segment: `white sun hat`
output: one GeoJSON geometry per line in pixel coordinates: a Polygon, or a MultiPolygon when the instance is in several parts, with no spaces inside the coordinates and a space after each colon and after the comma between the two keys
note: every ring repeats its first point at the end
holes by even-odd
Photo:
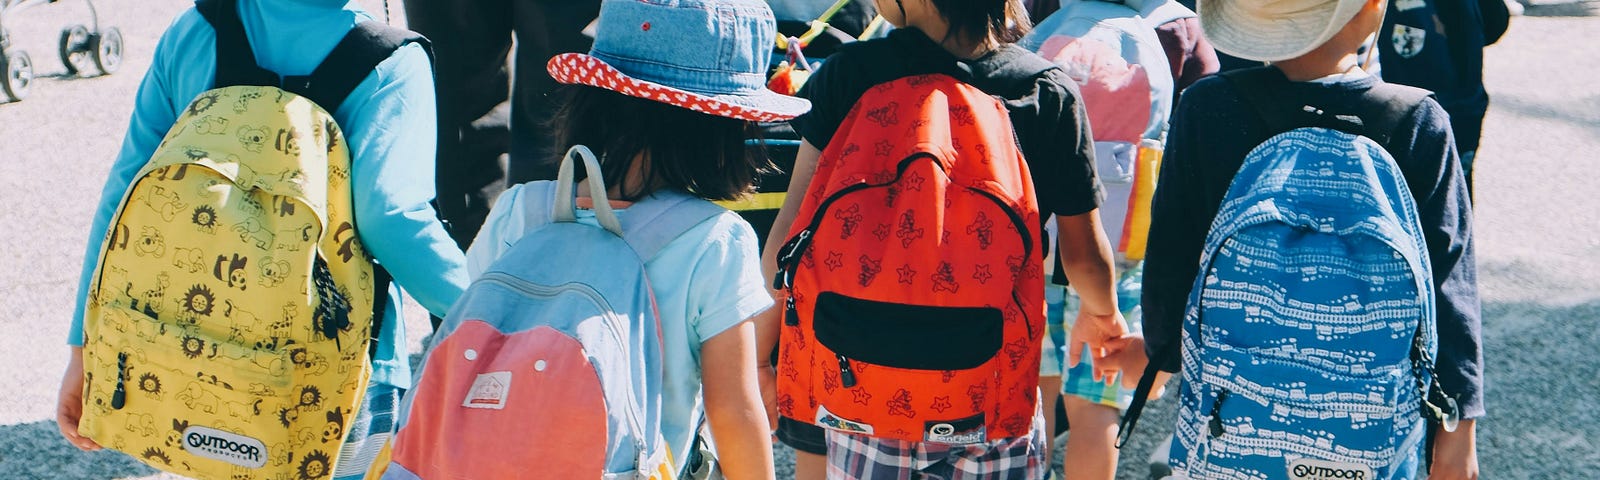
{"type": "Polygon", "coordinates": [[[1271,62],[1295,58],[1310,52],[1330,40],[1350,21],[1367,0],[1199,0],[1197,7],[1203,31],[1216,50],[1243,59],[1271,62]]]}

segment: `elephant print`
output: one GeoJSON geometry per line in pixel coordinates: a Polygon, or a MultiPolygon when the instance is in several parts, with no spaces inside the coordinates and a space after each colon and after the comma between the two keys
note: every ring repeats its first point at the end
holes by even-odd
{"type": "Polygon", "coordinates": [[[174,257],[173,266],[177,267],[181,270],[191,273],[198,273],[204,270],[203,252],[197,248],[190,249],[190,248],[175,247],[173,250],[174,257]]]}
{"type": "Polygon", "coordinates": [[[302,244],[307,244],[313,241],[316,229],[315,225],[307,224],[302,226],[279,231],[276,249],[291,252],[298,252],[302,248],[302,244]]]}
{"type": "Polygon", "coordinates": [[[191,382],[184,390],[178,393],[176,398],[184,403],[186,407],[207,413],[216,413],[221,401],[220,397],[206,389],[198,382],[191,382]]]}
{"type": "Polygon", "coordinates": [[[269,250],[275,241],[275,233],[260,223],[260,221],[254,218],[250,218],[232,227],[232,231],[239,234],[241,241],[249,242],[253,241],[256,247],[263,250],[269,250]]]}
{"type": "Polygon", "coordinates": [[[226,134],[229,121],[227,118],[207,115],[191,122],[191,126],[198,134],[213,135],[217,135],[226,134]]]}
{"type": "Polygon", "coordinates": [[[174,220],[179,212],[185,209],[186,204],[182,202],[176,192],[170,191],[158,185],[154,185],[144,191],[139,201],[159,214],[164,221],[170,222],[174,220]]]}
{"type": "Polygon", "coordinates": [[[138,434],[142,437],[150,437],[155,435],[156,429],[153,416],[149,414],[133,414],[128,416],[124,430],[138,434]]]}

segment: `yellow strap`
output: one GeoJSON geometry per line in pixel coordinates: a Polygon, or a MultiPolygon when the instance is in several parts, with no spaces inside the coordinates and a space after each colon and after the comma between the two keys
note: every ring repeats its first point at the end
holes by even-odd
{"type": "Polygon", "coordinates": [[[857,40],[864,41],[875,36],[878,30],[887,22],[880,14],[874,18],[867,28],[863,30],[862,34],[857,37],[857,40]]]}
{"type": "Polygon", "coordinates": [[[715,203],[731,210],[739,211],[775,210],[781,208],[786,196],[786,192],[769,192],[765,193],[757,193],[741,200],[723,201],[719,201],[715,203]]]}

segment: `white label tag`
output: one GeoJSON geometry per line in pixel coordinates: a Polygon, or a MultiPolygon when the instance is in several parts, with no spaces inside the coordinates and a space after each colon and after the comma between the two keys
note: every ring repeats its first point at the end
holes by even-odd
{"type": "Polygon", "coordinates": [[[837,416],[827,411],[825,407],[819,405],[818,408],[815,423],[819,426],[830,429],[848,433],[872,434],[875,430],[871,425],[863,423],[847,420],[837,416]]]}
{"type": "Polygon", "coordinates": [[[479,374],[470,388],[462,404],[462,407],[486,409],[504,409],[513,375],[510,371],[502,371],[479,374]]]}
{"type": "Polygon", "coordinates": [[[267,447],[257,439],[202,426],[191,426],[182,432],[182,444],[185,451],[197,456],[221,461],[235,465],[251,468],[260,468],[264,466],[268,457],[267,447]]]}
{"type": "Polygon", "coordinates": [[[1304,458],[1289,462],[1288,467],[1289,478],[1293,480],[1367,480],[1372,478],[1374,474],[1372,468],[1364,464],[1343,462],[1335,462],[1304,458]]]}

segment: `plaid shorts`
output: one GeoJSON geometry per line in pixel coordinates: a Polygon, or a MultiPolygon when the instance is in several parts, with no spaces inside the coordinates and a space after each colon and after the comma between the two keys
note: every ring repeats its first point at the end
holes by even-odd
{"type": "Polygon", "coordinates": [[[340,459],[332,475],[332,480],[358,480],[366,477],[375,462],[388,460],[381,454],[395,432],[395,413],[405,390],[389,385],[374,382],[369,385],[363,405],[348,426],[348,433],[341,449],[340,459]]]}
{"type": "Polygon", "coordinates": [[[1048,468],[1044,461],[1045,439],[1043,414],[1036,408],[1031,431],[1028,436],[972,445],[956,445],[933,443],[919,443],[877,438],[828,430],[827,476],[831,479],[840,478],[870,480],[1032,480],[1043,478],[1048,468]]]}

